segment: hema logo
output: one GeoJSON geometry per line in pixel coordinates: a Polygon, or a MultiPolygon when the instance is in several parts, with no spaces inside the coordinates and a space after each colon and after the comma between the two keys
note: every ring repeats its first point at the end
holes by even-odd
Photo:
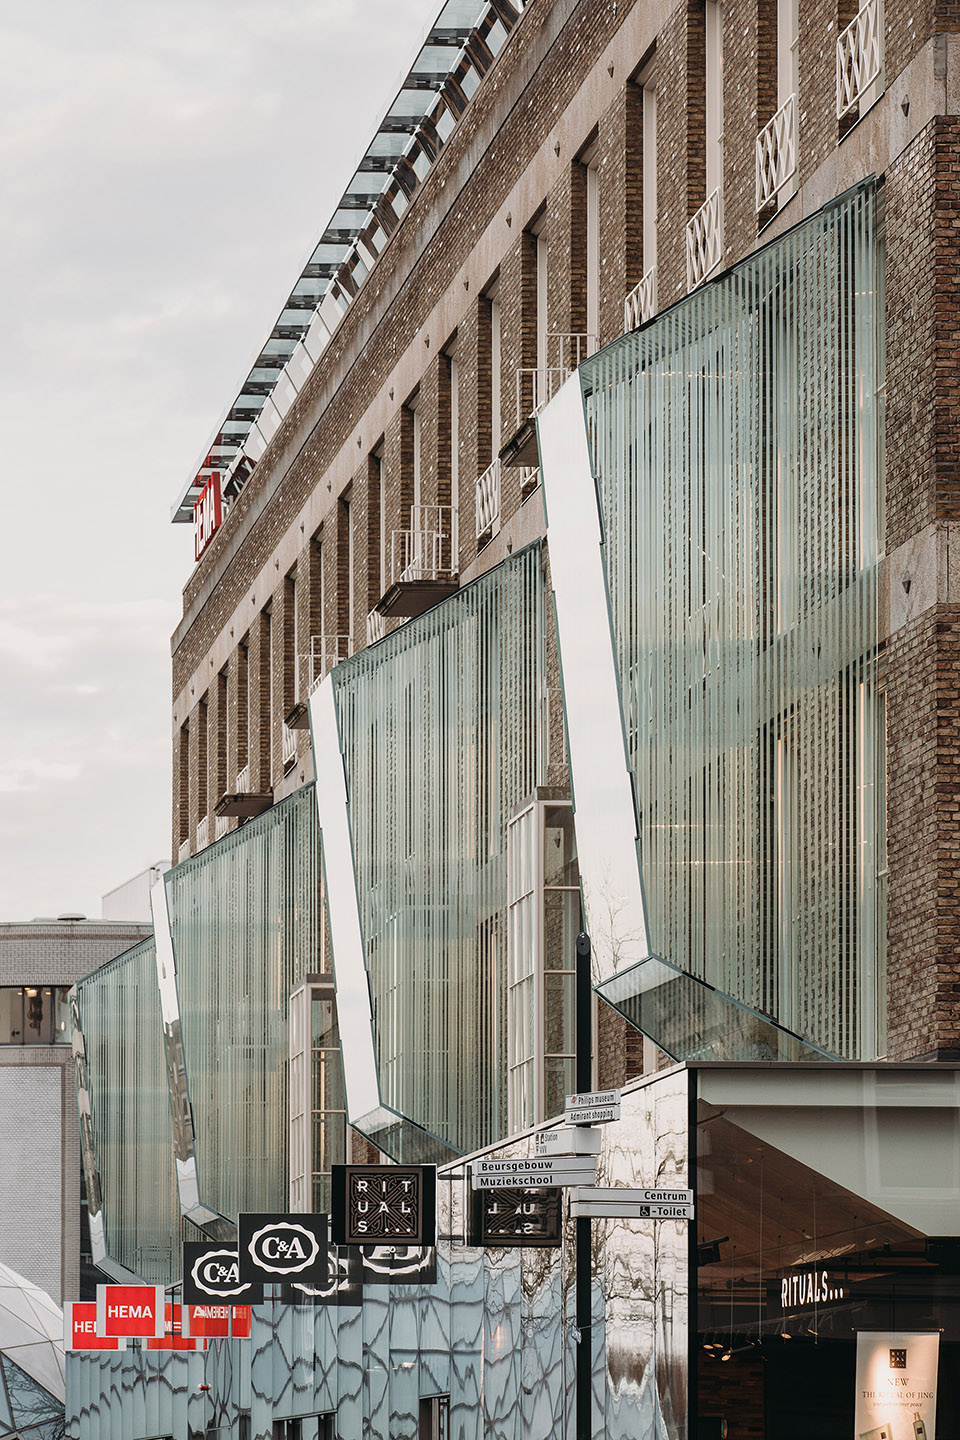
{"type": "Polygon", "coordinates": [[[320,1252],[320,1247],[314,1235],[305,1227],[287,1222],[274,1222],[256,1230],[249,1241],[248,1252],[258,1268],[272,1274],[281,1275],[291,1275],[298,1274],[310,1268],[320,1252]]]}
{"type": "Polygon", "coordinates": [[[250,1284],[240,1281],[238,1257],[235,1250],[225,1249],[217,1251],[209,1251],[199,1256],[192,1265],[191,1274],[196,1286],[211,1296],[224,1297],[242,1294],[250,1289],[250,1284]]]}

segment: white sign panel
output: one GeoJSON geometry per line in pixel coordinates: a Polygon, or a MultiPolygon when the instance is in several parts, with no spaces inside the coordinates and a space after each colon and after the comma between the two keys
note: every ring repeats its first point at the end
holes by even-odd
{"type": "Polygon", "coordinates": [[[536,1155],[600,1155],[602,1137],[599,1132],[585,1127],[570,1127],[539,1132],[534,1136],[536,1155]]]}
{"type": "Polygon", "coordinates": [[[569,1212],[573,1218],[603,1218],[673,1220],[689,1220],[694,1218],[694,1206],[685,1204],[643,1203],[618,1200],[616,1190],[608,1192],[610,1199],[598,1200],[572,1199],[569,1212]]]}
{"type": "Polygon", "coordinates": [[[856,1394],[854,1440],[935,1440],[935,1426],[939,1349],[939,1332],[857,1332],[856,1394]]]}
{"type": "Polygon", "coordinates": [[[572,1124],[585,1124],[604,1123],[620,1119],[620,1096],[622,1092],[618,1089],[599,1092],[588,1092],[566,1096],[565,1105],[565,1119],[572,1124]]]}
{"type": "Polygon", "coordinates": [[[608,1201],[617,1200],[627,1203],[650,1203],[692,1205],[694,1201],[693,1189],[642,1188],[618,1187],[595,1187],[583,1185],[575,1198],[579,1201],[608,1201]]]}
{"type": "Polygon", "coordinates": [[[525,1186],[574,1186],[596,1181],[597,1158],[590,1156],[561,1156],[556,1158],[477,1161],[473,1167],[473,1184],[477,1189],[525,1186]]]}

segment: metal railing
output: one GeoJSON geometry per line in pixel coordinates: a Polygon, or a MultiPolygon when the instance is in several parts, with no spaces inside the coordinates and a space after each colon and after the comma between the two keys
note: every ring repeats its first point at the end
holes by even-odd
{"type": "Polygon", "coordinates": [[[353,652],[354,648],[351,635],[332,635],[321,634],[310,636],[310,649],[308,657],[310,691],[338,664],[349,657],[353,652]]]}
{"type": "Polygon", "coordinates": [[[528,419],[536,416],[560,388],[568,377],[598,346],[598,336],[591,332],[554,332],[548,332],[545,338],[545,365],[536,367],[519,367],[516,373],[517,429],[528,419]]]}
{"type": "Polygon", "coordinates": [[[525,501],[536,489],[541,481],[539,467],[520,467],[520,485],[521,501],[525,501]]]}
{"type": "Polygon", "coordinates": [[[883,0],[865,0],[855,18],[838,36],[836,47],[836,102],[837,118],[841,119],[855,109],[870,88],[876,84],[879,92],[883,63],[883,0]]]}
{"type": "Polygon", "coordinates": [[[756,149],[755,204],[758,213],[765,209],[797,173],[797,115],[796,94],[791,94],[756,137],[756,149]]]}
{"type": "Polygon", "coordinates": [[[366,619],[366,644],[371,645],[383,638],[387,634],[386,619],[379,611],[375,609],[368,612],[366,619]]]}
{"type": "Polygon", "coordinates": [[[196,852],[206,848],[209,843],[209,816],[204,816],[198,823],[196,831],[196,852]]]}
{"type": "Polygon", "coordinates": [[[459,563],[456,508],[444,505],[413,505],[411,509],[410,528],[392,531],[390,577],[390,584],[446,580],[456,578],[459,563]]]}
{"type": "Polygon", "coordinates": [[[235,787],[235,793],[249,793],[250,789],[250,768],[249,762],[237,773],[235,787]]]}
{"type": "Polygon", "coordinates": [[[282,727],[282,763],[285,768],[295,761],[297,746],[297,731],[284,723],[282,727]]]}
{"type": "Polygon", "coordinates": [[[657,272],[656,265],[652,265],[645,273],[642,278],[624,300],[624,335],[629,333],[643,323],[652,318],[656,312],[657,272]]]}
{"type": "Polygon", "coordinates": [[[498,456],[491,463],[478,478],[476,482],[476,532],[478,545],[490,539],[499,531],[501,511],[501,462],[498,456]]]}
{"type": "Polygon", "coordinates": [[[686,228],[686,267],[688,292],[693,290],[717,268],[722,258],[722,202],[721,189],[717,187],[691,219],[686,228]]]}
{"type": "Polygon", "coordinates": [[[188,837],[180,843],[177,856],[177,863],[181,863],[190,857],[191,849],[190,839],[188,837]]]}
{"type": "Polygon", "coordinates": [[[226,816],[216,816],[215,821],[215,837],[217,841],[222,838],[229,832],[230,817],[226,816]]]}

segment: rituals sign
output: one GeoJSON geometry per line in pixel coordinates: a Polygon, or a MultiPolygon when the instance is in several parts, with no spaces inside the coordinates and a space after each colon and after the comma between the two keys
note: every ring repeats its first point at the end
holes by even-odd
{"type": "Polygon", "coordinates": [[[431,1246],[435,1243],[436,1171],[435,1166],[372,1166],[334,1165],[332,1169],[332,1238],[336,1244],[368,1246],[372,1245],[431,1246]]]}
{"type": "Polygon", "coordinates": [[[468,1244],[485,1247],[558,1247],[562,1238],[561,1188],[517,1187],[476,1190],[472,1192],[468,1244]]]}

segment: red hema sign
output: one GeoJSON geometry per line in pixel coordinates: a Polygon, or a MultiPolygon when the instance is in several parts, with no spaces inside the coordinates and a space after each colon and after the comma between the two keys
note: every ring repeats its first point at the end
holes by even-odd
{"type": "Polygon", "coordinates": [[[251,1306],[189,1305],[189,1334],[194,1337],[215,1338],[249,1338],[251,1331],[251,1306]]]}
{"type": "Polygon", "coordinates": [[[96,1312],[97,1316],[97,1334],[104,1337],[163,1337],[165,1333],[165,1293],[163,1287],[133,1286],[97,1286],[96,1312]]]}
{"type": "Polygon", "coordinates": [[[64,1339],[65,1347],[70,1350],[90,1350],[117,1351],[125,1348],[125,1341],[117,1338],[103,1338],[97,1335],[97,1307],[95,1302],[66,1302],[64,1306],[64,1339]]]}
{"type": "Polygon", "coordinates": [[[199,560],[212,539],[222,520],[222,508],[219,473],[214,471],[194,506],[194,523],[195,559],[199,560]]]}

